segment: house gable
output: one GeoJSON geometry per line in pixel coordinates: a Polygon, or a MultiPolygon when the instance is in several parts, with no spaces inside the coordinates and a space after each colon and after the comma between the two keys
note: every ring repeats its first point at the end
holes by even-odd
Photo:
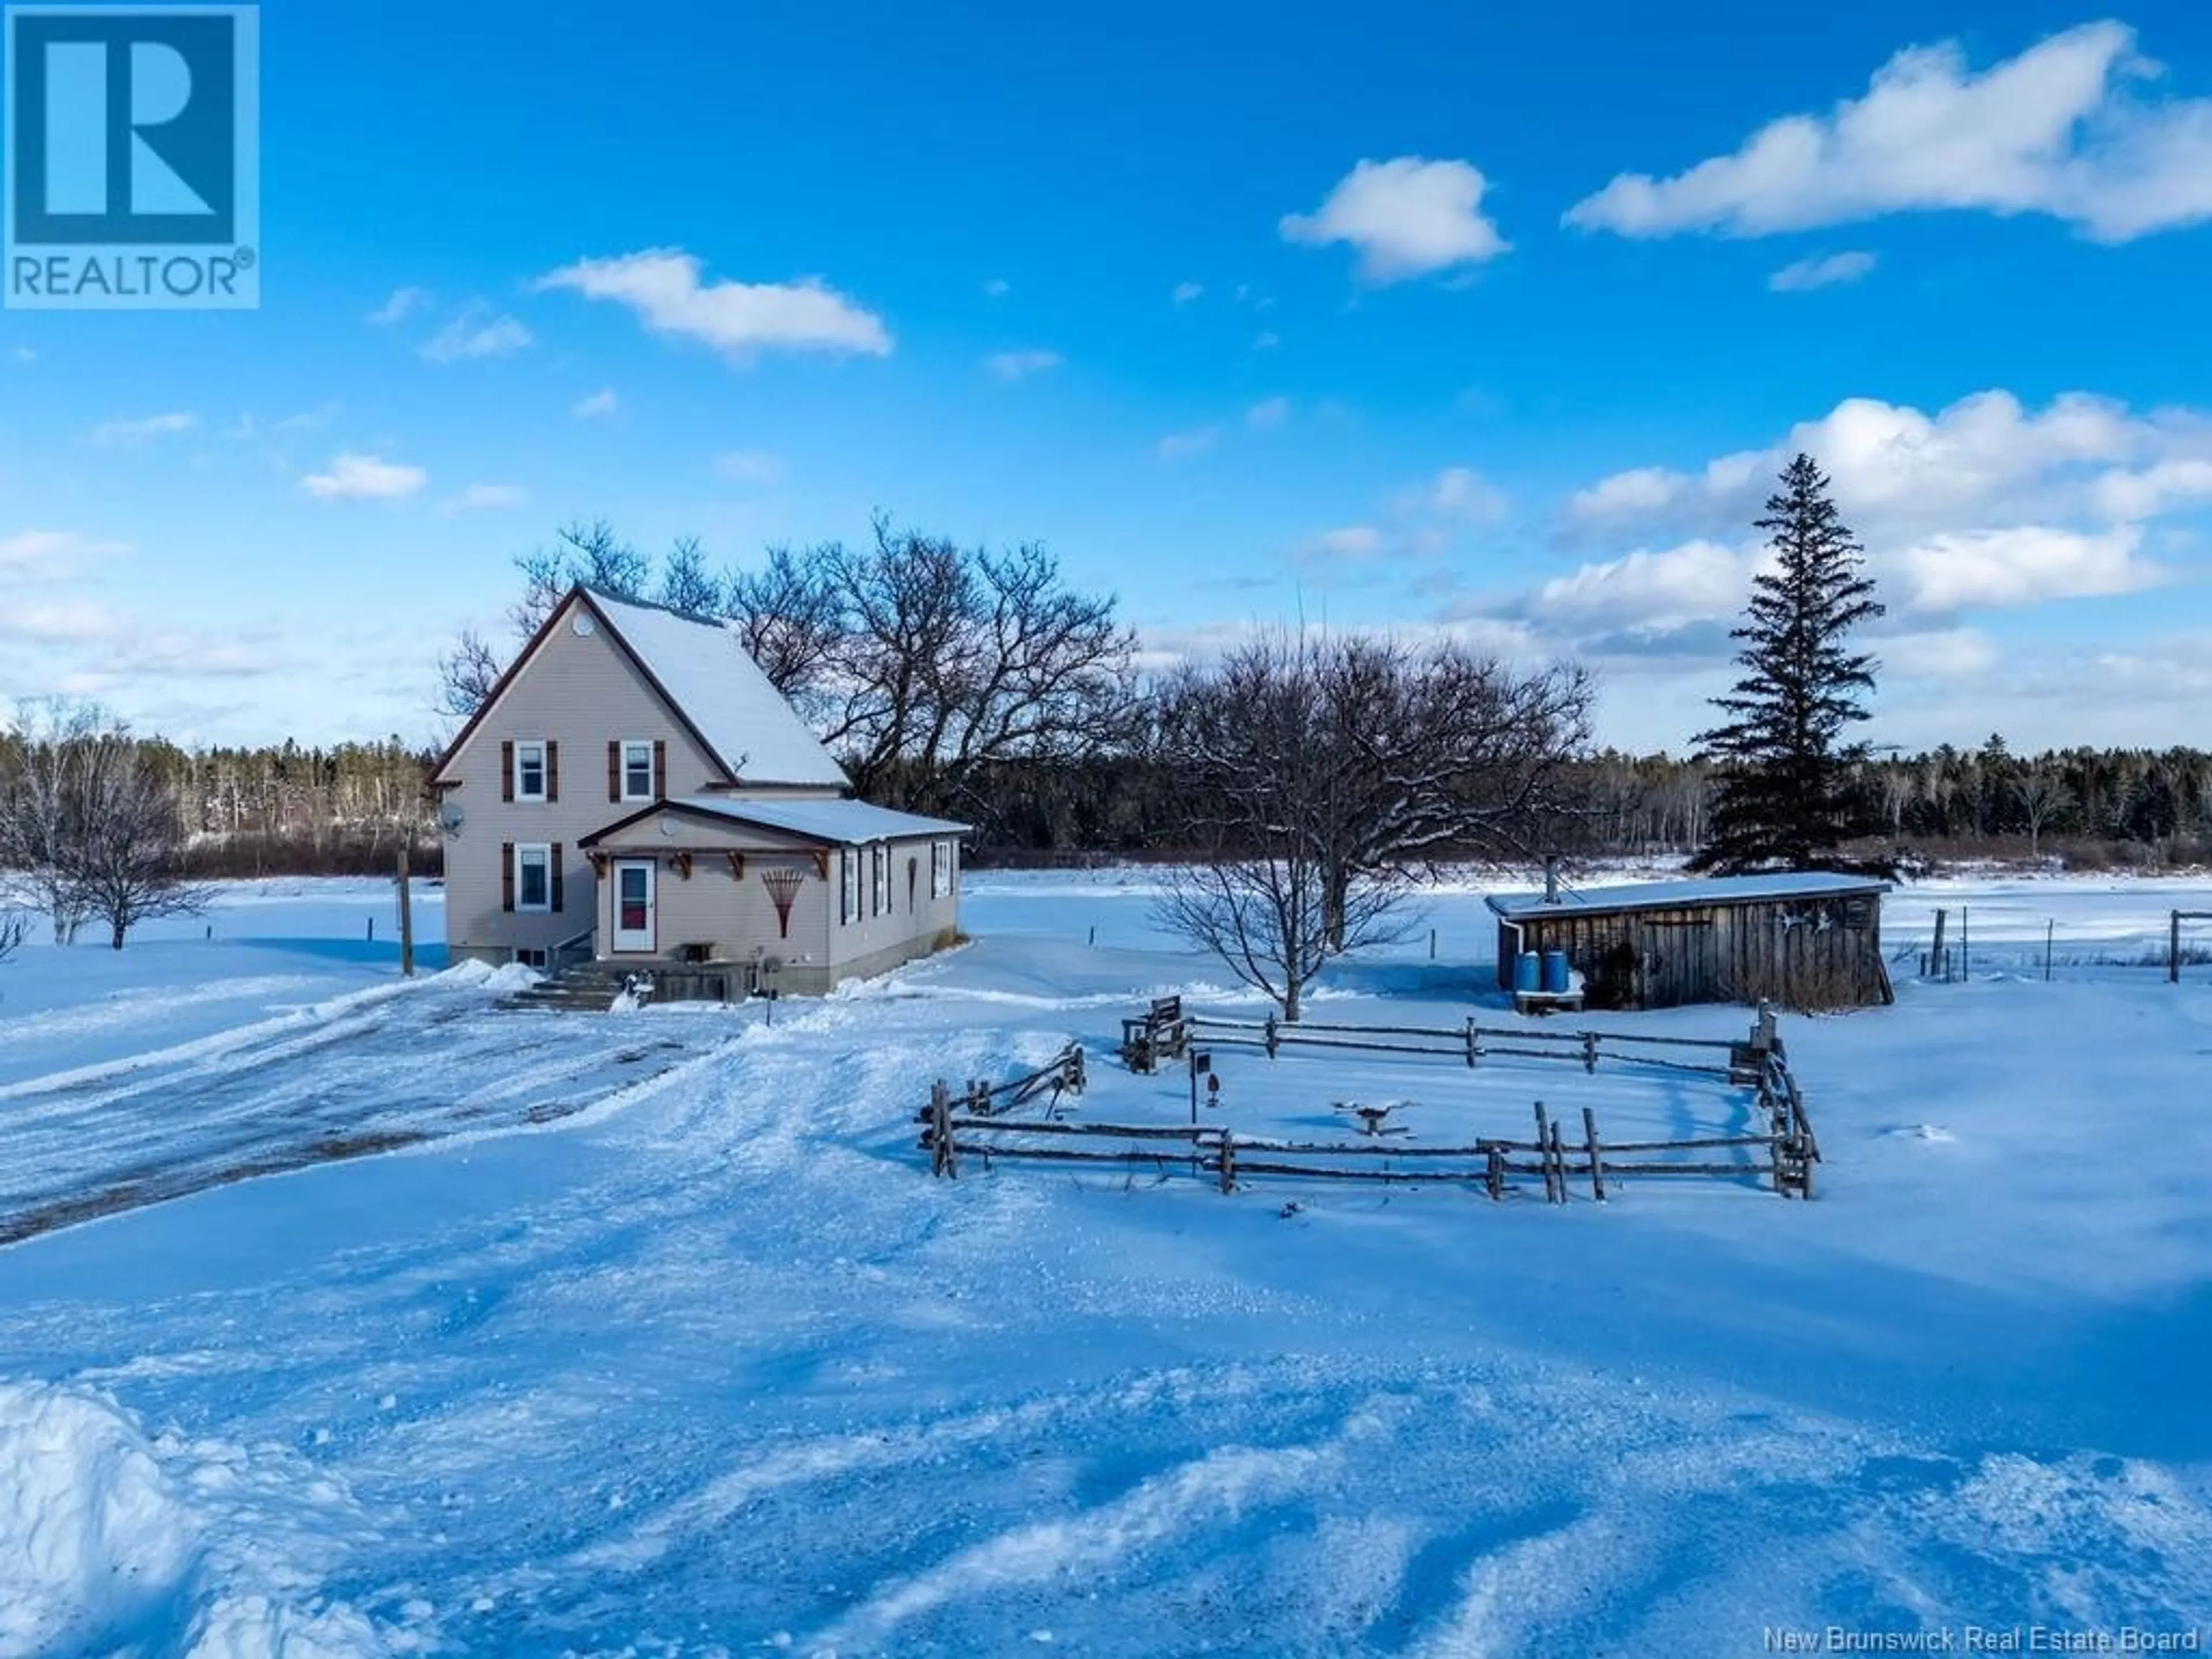
{"type": "Polygon", "coordinates": [[[671,726],[682,736],[704,784],[726,786],[737,781],[724,761],[607,620],[588,591],[573,589],[542,623],[433,767],[428,780],[433,788],[456,788],[466,774],[482,769],[472,751],[478,742],[511,741],[515,735],[566,737],[574,732],[579,746],[572,764],[584,764],[586,743],[605,732],[607,738],[665,739],[671,726]]]}

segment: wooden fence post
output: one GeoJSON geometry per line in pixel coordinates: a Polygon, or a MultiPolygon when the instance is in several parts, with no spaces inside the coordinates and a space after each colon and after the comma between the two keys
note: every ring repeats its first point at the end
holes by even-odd
{"type": "Polygon", "coordinates": [[[933,1174],[941,1177],[957,1178],[957,1168],[951,1123],[950,1090],[941,1078],[933,1086],[931,1109],[933,1158],[933,1174]]]}
{"type": "Polygon", "coordinates": [[[1267,1018],[1265,1024],[1265,1042],[1267,1056],[1271,1060],[1277,1058],[1279,1045],[1279,1028],[1276,1015],[1271,1011],[1267,1018]]]}
{"type": "Polygon", "coordinates": [[[412,977],[415,972],[409,844],[404,835],[399,842],[397,857],[397,878],[402,970],[404,976],[412,977]]]}
{"type": "Polygon", "coordinates": [[[1504,1156],[1501,1148],[1494,1142],[1487,1147],[1486,1175],[1486,1186],[1492,1200],[1502,1200],[1504,1188],[1504,1156]]]}
{"type": "Polygon", "coordinates": [[[1548,1152],[1549,1141],[1549,1124],[1543,1102],[1539,1101],[1534,1103],[1534,1116],[1536,1126],[1536,1142],[1535,1148],[1544,1180],[1547,1203],[1559,1202],[1548,1152]]]}
{"type": "Polygon", "coordinates": [[[1589,1170],[1594,1197],[1597,1201],[1603,1201],[1606,1198],[1601,1164],[1600,1142],[1593,1109],[1586,1105],[1583,1109],[1586,1134],[1586,1145],[1590,1167],[1589,1170]]]}
{"type": "Polygon", "coordinates": [[[1555,1120],[1550,1127],[1550,1152],[1559,1193],[1559,1201],[1563,1205],[1569,1202],[1567,1164],[1560,1123],[1555,1120]]]}
{"type": "Polygon", "coordinates": [[[1597,1066],[1599,1041],[1598,1035],[1595,1032],[1585,1031],[1583,1035],[1583,1059],[1586,1073],[1594,1074],[1597,1066]]]}
{"type": "Polygon", "coordinates": [[[1467,1020],[1465,1025],[1466,1062],[1469,1069],[1474,1069],[1477,1066],[1480,1053],[1478,1032],[1474,1019],[1471,1015],[1467,1020]]]}
{"type": "Polygon", "coordinates": [[[1219,1146],[1218,1167],[1220,1192],[1226,1194],[1233,1191],[1235,1183],[1233,1137],[1230,1131],[1224,1129],[1222,1133],[1219,1146]]]}
{"type": "Polygon", "coordinates": [[[2182,913],[2177,908],[2170,913],[2168,981],[2176,984],[2179,983],[2179,924],[2182,913]]]}

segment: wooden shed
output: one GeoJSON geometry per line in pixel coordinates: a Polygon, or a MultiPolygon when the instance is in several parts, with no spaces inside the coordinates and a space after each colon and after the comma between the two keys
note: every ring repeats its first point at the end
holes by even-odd
{"type": "Polygon", "coordinates": [[[1894,998],[1881,949],[1881,898],[1889,885],[1879,879],[1826,872],[1792,872],[1492,896],[1486,902],[1498,918],[1498,974],[1501,988],[1511,989],[1515,962],[1520,952],[1563,951],[1582,978],[1588,1006],[1644,1010],[1703,1003],[1772,1001],[1789,1007],[1822,1009],[1888,1005],[1894,998]]]}

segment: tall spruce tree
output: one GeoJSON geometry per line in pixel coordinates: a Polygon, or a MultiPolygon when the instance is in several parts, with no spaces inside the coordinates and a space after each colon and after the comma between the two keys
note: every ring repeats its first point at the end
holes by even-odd
{"type": "Polygon", "coordinates": [[[1737,660],[1744,672],[1729,694],[1712,700],[1729,719],[1694,739],[1722,764],[1709,842],[1692,861],[1692,868],[1724,873],[1772,869],[1890,872],[1888,861],[1846,860],[1840,849],[1868,828],[1854,774],[1869,752],[1864,744],[1844,741],[1845,729],[1868,717],[1860,694],[1874,687],[1875,659],[1847,649],[1846,636],[1858,623],[1885,614],[1862,567],[1861,550],[1829,496],[1829,481],[1811,457],[1800,453],[1786,469],[1757,526],[1768,533],[1776,564],[1756,576],[1745,623],[1730,634],[1743,644],[1737,660]]]}

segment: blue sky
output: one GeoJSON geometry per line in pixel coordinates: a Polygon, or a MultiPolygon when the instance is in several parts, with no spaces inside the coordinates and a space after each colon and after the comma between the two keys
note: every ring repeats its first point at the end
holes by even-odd
{"type": "Polygon", "coordinates": [[[2113,15],[2050,4],[1635,7],[1187,6],[703,6],[631,14],[561,0],[452,6],[271,5],[263,15],[263,306],[245,313],[0,313],[0,697],[64,689],[189,742],[436,734],[434,658],[460,626],[495,625],[520,552],[572,518],[604,516],[647,548],[695,532],[718,562],[744,564],[770,542],[865,537],[871,511],[970,542],[1046,541],[1076,582],[1113,589],[1158,660],[1287,618],[1462,637],[1518,658],[1579,655],[1602,674],[1601,738],[1628,748],[1681,747],[1726,672],[1725,630],[1758,557],[1749,522],[1780,459],[1805,446],[1828,466],[1889,602],[1876,741],[2206,743],[2212,699],[2212,13],[2169,1],[2113,15]]]}

